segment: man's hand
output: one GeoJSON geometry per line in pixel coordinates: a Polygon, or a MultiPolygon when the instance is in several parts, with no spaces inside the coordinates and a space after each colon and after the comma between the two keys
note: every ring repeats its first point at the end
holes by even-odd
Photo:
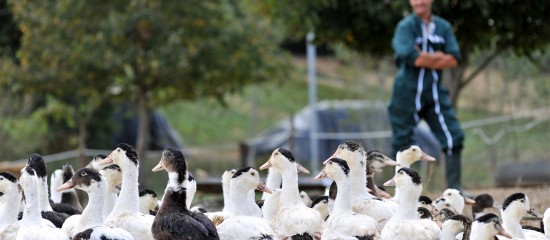
{"type": "MultiPolygon", "coordinates": [[[[442,69],[455,67],[458,63],[454,57],[454,56],[445,53],[441,51],[437,51],[433,53],[419,51],[419,55],[414,64],[417,67],[422,67],[432,69],[442,69]]],[[[416,50],[420,50],[417,45],[415,45],[416,50]]]]}

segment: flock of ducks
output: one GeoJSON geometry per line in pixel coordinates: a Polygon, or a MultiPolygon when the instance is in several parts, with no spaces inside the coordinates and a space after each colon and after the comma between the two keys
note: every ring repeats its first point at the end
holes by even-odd
{"type": "Polygon", "coordinates": [[[181,151],[172,147],[164,150],[158,164],[151,171],[166,171],[168,176],[166,188],[161,200],[150,190],[139,191],[138,177],[139,161],[135,149],[127,144],[121,143],[108,155],[97,155],[87,167],[75,171],[68,164],[52,173],[49,188],[45,160],[38,154],[31,155],[19,179],[7,172],[0,172],[0,240],[71,239],[92,239],[96,240],[119,239],[160,239],[373,239],[392,240],[469,239],[473,240],[500,239],[550,239],[550,209],[545,210],[540,229],[522,227],[520,221],[526,214],[542,217],[531,207],[528,196],[522,193],[511,194],[500,206],[489,194],[478,195],[475,200],[464,197],[457,189],[448,189],[434,201],[422,194],[422,182],[418,173],[410,167],[417,160],[435,161],[415,145],[404,147],[398,153],[395,161],[376,150],[367,151],[358,143],[348,141],[339,145],[333,155],[323,162],[324,168],[314,179],[330,178],[334,181],[323,196],[311,199],[306,192],[299,190],[298,172],[310,173],[297,162],[291,152],[282,148],[275,149],[267,161],[258,170],[268,170],[266,182],[262,182],[259,171],[252,167],[226,170],[222,176],[224,206],[220,212],[208,212],[199,206],[190,206],[198,186],[188,170],[187,162],[181,151]],[[374,185],[374,175],[387,166],[395,166],[395,175],[382,186],[374,185]],[[77,198],[75,189],[80,189],[88,195],[88,203],[84,209],[77,198]],[[472,205],[472,219],[464,214],[465,205],[472,205]],[[395,195],[388,194],[383,187],[395,186],[395,195]],[[263,192],[262,199],[256,202],[255,189],[263,192]],[[486,212],[491,208],[500,208],[500,214],[486,212]]]}

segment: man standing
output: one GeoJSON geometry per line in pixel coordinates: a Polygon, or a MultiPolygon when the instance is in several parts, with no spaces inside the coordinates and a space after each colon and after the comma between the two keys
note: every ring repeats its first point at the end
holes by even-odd
{"type": "Polygon", "coordinates": [[[441,144],[446,155],[445,166],[445,173],[448,187],[463,191],[461,180],[461,154],[464,136],[449,97],[449,91],[441,84],[442,76],[442,69],[455,67],[460,59],[460,51],[451,26],[447,21],[431,13],[432,0],[409,0],[413,13],[406,17],[398,23],[392,42],[392,46],[395,52],[395,60],[398,70],[393,88],[393,95],[388,110],[393,131],[392,146],[394,155],[401,148],[414,142],[412,138],[414,128],[422,118],[427,122],[441,144]]]}

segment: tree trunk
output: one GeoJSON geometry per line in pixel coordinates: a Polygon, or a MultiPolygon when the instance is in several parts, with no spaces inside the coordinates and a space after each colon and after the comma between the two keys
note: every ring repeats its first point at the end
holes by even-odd
{"type": "Polygon", "coordinates": [[[145,164],[147,160],[146,155],[149,145],[150,135],[150,131],[149,114],[150,112],[147,101],[147,95],[146,91],[142,91],[138,94],[137,105],[138,120],[139,122],[137,136],[136,145],[136,149],[140,161],[139,180],[141,187],[146,188],[146,181],[143,181],[146,179],[149,172],[144,169],[145,164]]]}
{"type": "Polygon", "coordinates": [[[76,118],[80,121],[78,121],[78,165],[80,165],[76,168],[79,169],[87,165],[85,153],[86,145],[87,131],[86,126],[87,128],[88,120],[89,118],[85,117],[76,118]]]}
{"type": "Polygon", "coordinates": [[[462,60],[457,67],[450,69],[450,78],[448,82],[447,80],[447,85],[449,89],[450,95],[450,99],[455,110],[456,111],[461,90],[465,85],[463,84],[464,78],[464,73],[469,64],[469,57],[467,53],[463,52],[462,55],[462,60]]]}

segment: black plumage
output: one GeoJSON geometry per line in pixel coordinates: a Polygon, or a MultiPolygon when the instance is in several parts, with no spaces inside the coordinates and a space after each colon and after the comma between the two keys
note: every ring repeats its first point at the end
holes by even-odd
{"type": "MultiPolygon", "coordinates": [[[[42,218],[48,220],[54,224],[57,228],[61,228],[63,224],[68,217],[70,217],[70,215],[64,213],[60,213],[52,211],[42,211],[41,214],[42,218]]],[[[18,216],[18,220],[21,220],[23,216],[23,212],[19,212],[18,216]]]]}
{"type": "Polygon", "coordinates": [[[283,148],[279,148],[278,151],[279,152],[292,162],[295,162],[295,159],[292,153],[288,150],[283,148]]]}
{"type": "Polygon", "coordinates": [[[137,165],[139,164],[138,160],[138,156],[137,151],[130,145],[125,143],[121,143],[117,145],[116,148],[119,148],[125,151],[126,156],[136,165],[137,165]]]}
{"type": "Polygon", "coordinates": [[[186,201],[187,194],[185,188],[182,188],[178,191],[168,190],[165,194],[163,203],[156,216],[155,217],[152,227],[152,231],[154,238],[158,240],[181,239],[206,239],[219,239],[217,231],[214,225],[204,214],[192,212],[187,209],[186,205],[180,203],[186,201]]]}
{"type": "Polygon", "coordinates": [[[421,184],[421,178],[417,172],[414,169],[410,168],[402,168],[398,170],[398,173],[402,173],[403,172],[410,176],[414,184],[419,185],[421,184]]]}
{"type": "MultiPolygon", "coordinates": [[[[62,194],[60,203],[54,203],[50,201],[50,205],[55,212],[64,213],[69,215],[82,214],[83,208],[79,201],[78,197],[75,191],[66,191],[62,193],[62,194]]],[[[72,167],[69,163],[65,163],[63,167],[63,182],[66,182],[71,179],[74,174],[74,171],[72,167]]]]}
{"type": "Polygon", "coordinates": [[[521,200],[526,198],[526,195],[522,193],[515,193],[506,198],[503,204],[502,209],[504,210],[513,202],[517,200],[521,200]]]}
{"type": "Polygon", "coordinates": [[[314,240],[315,238],[309,234],[308,233],[304,233],[302,234],[298,234],[291,236],[291,239],[294,240],[314,240]]]}

